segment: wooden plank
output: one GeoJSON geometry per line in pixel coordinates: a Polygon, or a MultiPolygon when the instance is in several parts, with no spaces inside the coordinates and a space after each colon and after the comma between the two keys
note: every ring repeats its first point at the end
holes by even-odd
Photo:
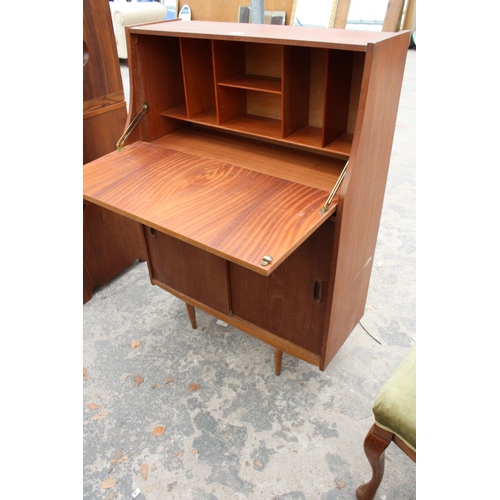
{"type": "Polygon", "coordinates": [[[347,22],[349,9],[351,0],[338,0],[337,7],[334,20],[333,28],[341,29],[345,29],[347,22]]]}
{"type": "Polygon", "coordinates": [[[404,16],[403,27],[404,30],[409,30],[413,33],[416,29],[416,0],[408,0],[408,3],[406,7],[406,11],[404,16]]]}
{"type": "Polygon", "coordinates": [[[264,275],[268,275],[330,216],[335,204],[325,213],[319,212],[329,193],[321,190],[204,157],[186,153],[139,141],[120,152],[115,152],[84,166],[84,198],[105,207],[264,275]],[[273,257],[272,262],[266,266],[260,265],[265,254],[273,257]]]}
{"type": "Polygon", "coordinates": [[[396,32],[400,30],[400,28],[405,0],[390,0],[388,5],[387,10],[382,29],[383,32],[396,32]]]}

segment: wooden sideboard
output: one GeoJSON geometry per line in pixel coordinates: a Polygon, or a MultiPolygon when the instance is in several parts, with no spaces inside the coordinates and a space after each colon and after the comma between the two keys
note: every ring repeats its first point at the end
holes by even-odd
{"type": "Polygon", "coordinates": [[[123,148],[84,165],[84,199],[142,224],[151,281],[186,302],[191,322],[196,327],[195,308],[201,309],[274,347],[276,374],[280,372],[283,351],[325,369],[363,315],[373,262],[410,32],[378,33],[315,28],[177,20],[128,28],[131,101],[128,124],[135,124],[123,148]]]}
{"type": "MultiPolygon", "coordinates": [[[[87,163],[116,149],[116,144],[123,133],[127,116],[127,110],[108,0],[83,0],[83,164],[87,163]]],[[[85,202],[83,208],[83,303],[89,301],[96,286],[105,284],[113,277],[139,259],[146,260],[146,254],[142,238],[140,226],[137,222],[89,202],[85,202]]]]}

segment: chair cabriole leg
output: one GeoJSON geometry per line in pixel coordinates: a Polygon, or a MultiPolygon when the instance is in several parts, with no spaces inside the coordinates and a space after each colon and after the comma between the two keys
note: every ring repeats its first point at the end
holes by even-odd
{"type": "Polygon", "coordinates": [[[372,478],[366,483],[358,487],[356,491],[357,500],[373,500],[375,496],[376,492],[380,485],[383,477],[385,464],[385,451],[392,439],[390,433],[386,433],[387,437],[381,437],[375,433],[375,423],[366,436],[364,443],[364,450],[372,469],[372,478]]]}

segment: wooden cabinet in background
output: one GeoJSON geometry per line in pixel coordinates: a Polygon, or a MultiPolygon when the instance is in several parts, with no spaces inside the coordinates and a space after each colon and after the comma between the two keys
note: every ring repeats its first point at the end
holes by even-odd
{"type": "MultiPolygon", "coordinates": [[[[116,149],[116,145],[125,128],[127,111],[108,0],[83,0],[83,163],[85,164],[116,149]]],[[[140,224],[132,220],[93,203],[85,202],[83,214],[83,259],[83,302],[90,300],[95,287],[106,283],[113,277],[138,259],[145,260],[146,252],[143,244],[140,224]]]]}
{"type": "Polygon", "coordinates": [[[252,24],[171,21],[129,28],[129,63],[132,93],[129,121],[148,106],[122,151],[113,152],[84,166],[84,200],[120,213],[143,225],[151,281],[186,302],[193,326],[197,307],[274,347],[277,374],[280,370],[283,351],[325,369],[363,315],[374,256],[409,37],[409,32],[381,33],[252,24]],[[341,185],[334,197],[332,189],[341,185]]]}

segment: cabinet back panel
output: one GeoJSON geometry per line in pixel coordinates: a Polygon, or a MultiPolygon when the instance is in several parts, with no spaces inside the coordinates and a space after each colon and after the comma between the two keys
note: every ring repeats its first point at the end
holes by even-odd
{"type": "Polygon", "coordinates": [[[324,128],[324,146],[328,144],[346,133],[349,113],[350,94],[351,88],[353,60],[353,53],[346,51],[330,50],[328,54],[328,67],[326,85],[324,128]]]}
{"type": "Polygon", "coordinates": [[[311,49],[310,77],[309,115],[309,125],[320,128],[323,128],[324,105],[327,67],[327,58],[328,52],[324,49],[311,49]]]}
{"type": "Polygon", "coordinates": [[[277,45],[254,43],[246,43],[246,54],[245,58],[246,64],[246,73],[265,76],[282,78],[282,46],[277,45]]]}
{"type": "Polygon", "coordinates": [[[229,120],[245,113],[246,109],[246,97],[245,92],[240,89],[218,86],[217,91],[217,115],[219,124],[223,124],[229,120]]]}
{"type": "Polygon", "coordinates": [[[241,42],[233,42],[214,40],[213,43],[213,60],[216,82],[221,81],[241,75],[245,73],[245,44],[241,42]]]}
{"type": "Polygon", "coordinates": [[[355,53],[353,56],[353,66],[351,80],[351,85],[349,109],[349,113],[347,127],[347,133],[353,134],[354,132],[359,104],[359,100],[365,59],[365,53],[355,53]]]}
{"type": "Polygon", "coordinates": [[[248,114],[281,120],[282,115],[281,108],[281,96],[272,94],[254,91],[246,91],[247,99],[247,112],[248,114]]]}

